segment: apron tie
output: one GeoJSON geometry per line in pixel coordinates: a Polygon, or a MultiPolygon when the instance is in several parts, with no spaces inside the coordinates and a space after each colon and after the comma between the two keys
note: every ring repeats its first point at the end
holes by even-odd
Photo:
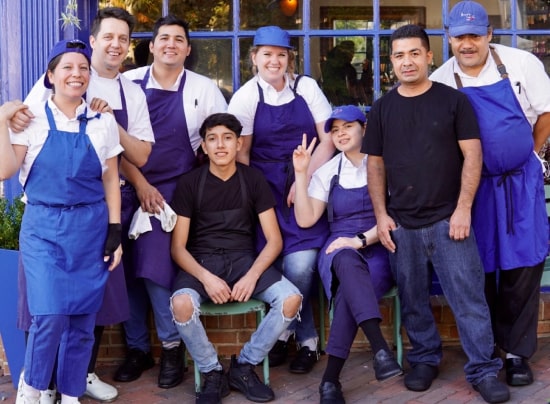
{"type": "Polygon", "coordinates": [[[290,160],[285,167],[286,176],[285,180],[283,196],[282,205],[282,214],[286,222],[289,222],[290,216],[290,208],[287,203],[287,199],[290,192],[291,187],[295,180],[293,164],[290,160]]]}
{"type": "Polygon", "coordinates": [[[513,222],[514,216],[513,195],[512,190],[508,183],[508,178],[512,176],[522,174],[520,169],[508,171],[501,175],[497,182],[497,186],[503,186],[504,188],[506,209],[506,230],[507,234],[515,234],[513,222]]]}

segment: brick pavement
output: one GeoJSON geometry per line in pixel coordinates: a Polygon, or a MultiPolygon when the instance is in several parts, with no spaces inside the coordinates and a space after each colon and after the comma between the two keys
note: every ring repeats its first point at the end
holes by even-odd
{"type": "MultiPolygon", "coordinates": [[[[375,381],[372,365],[372,352],[356,352],[352,353],[343,371],[342,378],[344,393],[347,403],[375,404],[384,403],[431,404],[435,403],[456,404],[476,404],[484,402],[465,380],[462,369],[466,359],[460,347],[445,347],[439,376],[429,390],[421,393],[408,391],[404,386],[402,376],[382,383],[375,381]]],[[[194,386],[192,373],[187,371],[184,382],[176,388],[166,390],[156,387],[157,366],[143,374],[139,380],[131,383],[116,383],[120,394],[116,403],[123,404],[172,404],[181,404],[194,403],[194,386]]],[[[291,404],[296,403],[319,403],[317,388],[326,363],[326,356],[322,356],[320,361],[309,375],[292,375],[284,367],[271,369],[271,383],[276,395],[275,403],[291,404]]],[[[540,338],[538,351],[531,361],[536,380],[531,386],[511,389],[511,403],[550,403],[550,338],[540,338]]],[[[0,377],[0,402],[11,404],[15,402],[15,393],[9,376],[0,377]]],[[[98,370],[98,374],[108,380],[116,368],[115,364],[102,364],[98,370]]],[[[248,402],[239,392],[233,392],[222,402],[227,403],[244,403],[248,402]]],[[[81,404],[97,404],[94,400],[83,398],[81,404]]],[[[502,371],[500,376],[505,377],[502,371]]]]}

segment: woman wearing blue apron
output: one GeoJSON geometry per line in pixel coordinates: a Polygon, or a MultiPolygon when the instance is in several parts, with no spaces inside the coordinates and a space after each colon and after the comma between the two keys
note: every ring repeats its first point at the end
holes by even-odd
{"type": "MultiPolygon", "coordinates": [[[[235,93],[227,109],[243,123],[243,147],[239,155],[239,161],[257,168],[263,172],[277,201],[276,212],[283,238],[283,253],[274,265],[302,292],[303,300],[300,321],[295,320],[280,338],[269,355],[270,365],[275,366],[282,364],[286,360],[288,339],[294,332],[299,352],[290,365],[290,371],[296,373],[308,373],[318,359],[317,346],[318,338],[314,322],[310,298],[315,276],[317,253],[325,240],[328,229],[326,219],[321,219],[310,229],[302,229],[297,225],[292,204],[294,176],[291,159],[293,150],[301,141],[303,133],[307,134],[308,143],[315,138],[321,139],[314,154],[310,172],[331,158],[335,148],[323,128],[324,122],[330,115],[331,109],[326,98],[314,80],[305,76],[294,77],[294,57],[288,33],[278,27],[270,26],[257,29],[251,52],[251,59],[258,74],[235,93]]],[[[259,237],[257,248],[261,249],[265,241],[259,237]]]]}
{"type": "Polygon", "coordinates": [[[311,226],[327,211],[330,230],[329,237],[319,254],[318,268],[328,300],[334,305],[334,315],[327,347],[328,361],[319,389],[322,402],[344,402],[339,377],[359,327],[364,332],[374,353],[374,367],[376,378],[381,381],[402,374],[402,370],[393,355],[382,335],[379,324],[382,318],[377,301],[394,285],[390,269],[387,250],[378,242],[375,217],[366,182],[366,155],[360,152],[365,129],[365,116],[358,107],[350,105],[335,108],[325,125],[325,131],[331,134],[333,142],[340,153],[322,166],[314,173],[308,188],[307,171],[314,144],[307,145],[305,134],[302,144],[294,151],[293,160],[296,179],[295,211],[298,223],[305,227],[311,226]]]}
{"type": "MultiPolygon", "coordinates": [[[[26,403],[39,403],[39,391],[48,388],[57,356],[58,359],[56,384],[62,395],[62,403],[76,403],[85,390],[87,370],[93,344],[93,328],[103,297],[105,285],[109,273],[120,261],[121,253],[120,196],[117,163],[117,156],[122,150],[118,138],[118,127],[112,115],[91,113],[82,97],[89,83],[90,61],[89,47],[82,42],[65,40],[56,44],[50,53],[47,73],[44,80],[45,87],[54,88],[54,95],[45,103],[32,104],[29,108],[36,118],[24,132],[10,136],[13,147],[2,149],[4,154],[0,156],[2,176],[15,173],[21,167],[20,178],[27,202],[20,235],[20,248],[27,284],[28,305],[32,318],[25,360],[25,374],[21,392],[26,403]]],[[[16,102],[5,105],[2,109],[7,110],[8,118],[26,106],[16,102]]]]}
{"type": "Polygon", "coordinates": [[[548,252],[548,222],[545,203],[543,176],[539,159],[534,152],[533,130],[516,97],[506,70],[495,50],[491,49],[491,54],[497,65],[502,79],[494,84],[476,87],[463,87],[459,76],[455,73],[456,86],[469,97],[479,122],[483,152],[483,165],[482,176],[472,213],[473,227],[486,274],[485,290],[491,313],[496,344],[507,353],[515,355],[519,362],[514,364],[515,357],[507,358],[507,382],[511,385],[531,384],[533,377],[523,358],[529,358],[535,353],[537,345],[537,331],[540,284],[544,261],[548,252]],[[520,371],[509,371],[512,366],[518,366],[520,371]]]}

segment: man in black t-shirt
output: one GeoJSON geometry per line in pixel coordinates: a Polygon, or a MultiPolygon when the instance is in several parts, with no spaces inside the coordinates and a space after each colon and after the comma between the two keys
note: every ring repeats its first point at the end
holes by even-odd
{"type": "Polygon", "coordinates": [[[427,390],[436,376],[442,355],[441,342],[430,307],[429,294],[433,268],[438,275],[442,288],[456,320],[463,348],[468,357],[465,367],[466,378],[488,403],[506,402],[510,396],[507,386],[496,378],[503,364],[500,358],[492,358],[494,343],[488,307],[484,295],[484,274],[471,225],[471,209],[481,175],[482,155],[477,122],[472,108],[465,95],[450,87],[428,80],[428,70],[433,57],[425,31],[418,26],[408,25],[397,29],[391,36],[391,61],[400,85],[376,102],[371,110],[362,152],[368,153],[367,174],[369,191],[376,214],[379,239],[390,252],[390,264],[398,286],[402,309],[402,318],[412,346],[407,358],[412,368],[404,380],[407,389],[415,391],[427,390]]]}
{"type": "Polygon", "coordinates": [[[171,303],[175,324],[190,354],[203,375],[204,383],[202,391],[197,397],[197,403],[220,402],[221,398],[229,393],[228,386],[244,393],[249,400],[260,402],[271,401],[274,397],[273,391],[260,381],[253,367],[263,361],[279,336],[298,314],[302,299],[299,290],[271,265],[282,250],[282,239],[274,210],[275,200],[265,179],[256,169],[236,163],[236,155],[242,144],[240,136],[242,125],[232,114],[218,113],[207,117],[200,129],[202,140],[201,147],[209,159],[208,164],[183,175],[179,180],[171,205],[178,216],[173,234],[171,252],[174,260],[182,270],[176,278],[171,303]],[[217,304],[248,301],[252,297],[270,304],[271,309],[244,347],[238,357],[233,356],[228,374],[224,374],[215,349],[208,339],[204,327],[198,318],[202,301],[210,300],[217,304]],[[268,242],[259,254],[255,253],[255,232],[258,222],[268,242]]]}

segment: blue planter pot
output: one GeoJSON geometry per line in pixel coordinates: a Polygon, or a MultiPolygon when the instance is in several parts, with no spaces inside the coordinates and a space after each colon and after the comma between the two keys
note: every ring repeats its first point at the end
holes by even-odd
{"type": "Polygon", "coordinates": [[[17,311],[17,297],[18,299],[17,286],[18,269],[19,251],[11,250],[0,249],[0,305],[2,312],[0,319],[0,331],[10,370],[14,387],[17,388],[20,370],[23,368],[25,351],[25,339],[24,332],[16,327],[17,311]]]}

